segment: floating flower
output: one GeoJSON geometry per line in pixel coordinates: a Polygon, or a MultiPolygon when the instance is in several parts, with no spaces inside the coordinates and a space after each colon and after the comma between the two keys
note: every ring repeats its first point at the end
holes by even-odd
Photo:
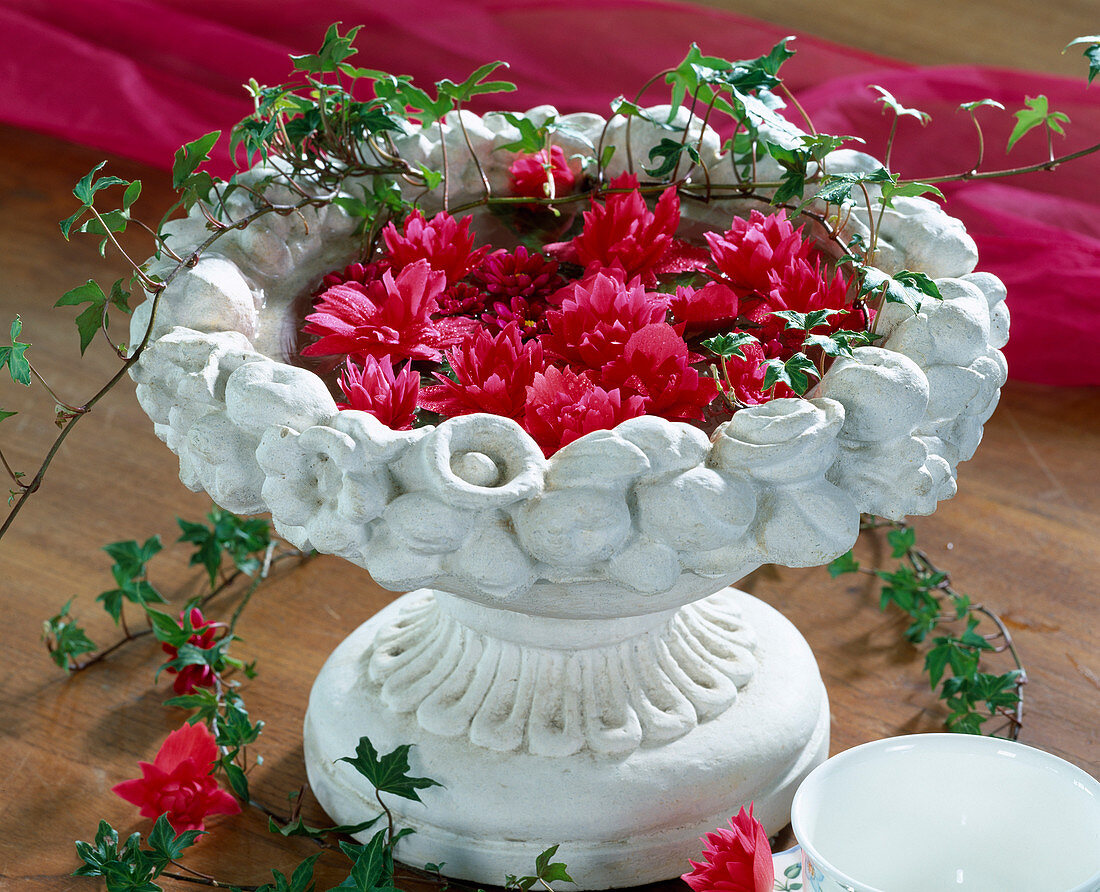
{"type": "Polygon", "coordinates": [[[544,149],[532,155],[526,154],[518,156],[509,168],[511,190],[514,195],[539,199],[565,195],[572,191],[575,181],[575,176],[569,167],[563,150],[557,145],[550,147],[549,157],[544,149]]]}
{"type": "Polygon", "coordinates": [[[512,252],[498,251],[488,256],[479,268],[473,270],[472,277],[489,295],[498,300],[520,297],[528,299],[545,299],[564,284],[558,273],[559,264],[537,252],[529,252],[522,244],[512,252]]]}
{"type": "Polygon", "coordinates": [[[618,387],[625,393],[633,393],[642,396],[646,413],[671,419],[702,420],[704,408],[714,399],[717,391],[713,379],[701,375],[690,365],[695,358],[682,338],[669,323],[661,322],[648,325],[631,335],[624,346],[623,355],[605,366],[599,381],[606,387],[618,387]]]}
{"type": "Polygon", "coordinates": [[[601,369],[608,363],[620,357],[627,341],[632,334],[650,324],[665,321],[666,305],[663,295],[649,294],[637,280],[627,285],[619,277],[600,272],[574,284],[571,296],[564,299],[559,310],[548,310],[547,319],[550,331],[542,340],[547,353],[563,360],[575,368],[601,369]]]}
{"type": "Polygon", "coordinates": [[[317,341],[300,351],[305,356],[348,355],[437,360],[440,353],[431,345],[439,334],[430,317],[438,308],[437,300],[445,285],[445,275],[430,269],[426,261],[418,260],[400,271],[396,277],[388,269],[382,276],[366,285],[354,281],[336,285],[323,293],[306,321],[303,332],[320,336],[317,341]]]}
{"type": "Polygon", "coordinates": [[[593,200],[591,210],[585,212],[583,229],[562,253],[563,259],[572,260],[587,268],[593,265],[603,268],[619,264],[629,279],[640,275],[647,284],[653,282],[661,262],[673,245],[673,236],[679,224],[679,199],[674,188],[667,188],[659,198],[653,211],[649,210],[633,175],[625,174],[611,181],[611,188],[633,190],[608,194],[603,206],[593,200]]]}
{"type": "Polygon", "coordinates": [[[347,403],[337,403],[338,408],[366,411],[393,430],[411,430],[414,421],[419,387],[419,375],[413,370],[410,362],[395,376],[389,357],[376,358],[372,356],[366,356],[360,369],[349,357],[339,380],[339,386],[347,399],[347,403]]]}
{"type": "Polygon", "coordinates": [[[211,774],[219,754],[215,739],[205,724],[187,724],[170,734],[160,748],[153,763],[139,762],[143,777],[118,783],[111,790],[123,799],[139,807],[142,817],[154,819],[165,813],[176,834],[189,830],[204,830],[204,819],[213,814],[235,814],[240,812],[240,803],[229,793],[221,788],[211,774]]]}
{"type": "Polygon", "coordinates": [[[766,832],[761,824],[752,815],[751,803],[747,812],[743,806],[736,817],[730,819],[730,829],[719,828],[701,838],[704,845],[702,863],[691,861],[693,870],[681,876],[694,892],[772,892],[774,881],[774,868],[766,832]]]}
{"type": "MultiPolygon", "coordinates": [[[[176,676],[173,683],[173,690],[178,695],[191,694],[198,688],[214,687],[217,677],[215,671],[209,664],[191,664],[178,670],[169,666],[166,671],[176,676]]],[[[203,650],[208,650],[214,647],[218,636],[217,630],[224,627],[223,623],[212,621],[205,619],[200,609],[196,607],[190,611],[189,620],[194,633],[187,639],[187,644],[203,650]]],[[[178,658],[178,648],[168,643],[162,643],[162,648],[172,660],[178,658]]],[[[181,612],[180,627],[183,628],[183,616],[181,612]]]]}
{"type": "Polygon", "coordinates": [[[795,260],[808,258],[813,245],[802,238],[802,229],[795,230],[783,211],[769,216],[753,209],[748,219],[734,218],[729,229],[723,234],[709,232],[705,234],[714,264],[723,280],[743,293],[752,292],[766,294],[773,286],[776,274],[795,260]]]}
{"type": "Polygon", "coordinates": [[[692,336],[713,332],[720,333],[728,332],[733,325],[740,311],[740,299],[734,290],[722,282],[711,282],[700,288],[680,287],[670,300],[669,309],[674,319],[678,322],[685,323],[685,334],[692,336]]]}
{"type": "Polygon", "coordinates": [[[437,372],[435,376],[440,383],[420,389],[419,403],[422,407],[451,417],[479,412],[501,415],[519,420],[525,412],[527,388],[544,368],[543,349],[538,341],[523,341],[518,325],[509,322],[496,336],[485,330],[478,331],[468,342],[447,351],[447,359],[454,373],[454,380],[437,372]]]}
{"type": "Polygon", "coordinates": [[[420,211],[414,211],[405,218],[402,234],[391,222],[382,232],[392,268],[400,270],[419,261],[426,261],[432,270],[443,273],[448,284],[457,283],[479,264],[490,249],[486,247],[473,249],[474,235],[470,230],[471,218],[467,217],[460,223],[446,212],[440,212],[427,221],[420,211]]]}
{"type": "Polygon", "coordinates": [[[560,369],[549,367],[544,372],[536,374],[532,383],[527,389],[527,405],[522,425],[548,456],[563,446],[592,431],[613,428],[620,422],[644,414],[644,399],[637,395],[624,395],[618,389],[606,390],[592,382],[589,378],[568,368],[560,369]]]}

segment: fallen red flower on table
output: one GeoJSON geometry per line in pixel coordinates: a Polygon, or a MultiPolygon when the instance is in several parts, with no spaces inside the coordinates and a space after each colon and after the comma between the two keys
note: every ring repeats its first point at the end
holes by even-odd
{"type": "Polygon", "coordinates": [[[239,802],[229,793],[221,788],[211,773],[218,756],[218,748],[214,737],[205,724],[184,726],[168,735],[152,763],[139,762],[143,777],[125,781],[114,786],[111,790],[128,802],[138,806],[143,817],[154,819],[165,813],[176,834],[189,830],[204,830],[204,819],[213,814],[235,814],[241,811],[239,802]]]}
{"type": "Polygon", "coordinates": [[[747,810],[743,806],[736,817],[730,819],[730,829],[719,828],[701,838],[704,843],[704,863],[690,862],[694,870],[681,876],[694,892],[771,892],[774,884],[774,868],[766,832],[761,824],[752,816],[752,803],[747,810]]]}

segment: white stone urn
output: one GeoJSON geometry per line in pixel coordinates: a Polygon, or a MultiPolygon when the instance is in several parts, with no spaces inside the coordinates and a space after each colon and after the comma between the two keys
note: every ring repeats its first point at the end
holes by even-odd
{"type": "MultiPolygon", "coordinates": [[[[322,379],[287,360],[297,324],[292,308],[329,271],[355,258],[354,223],[337,207],[263,219],[225,236],[163,293],[149,346],[133,370],[139,401],[179,460],[181,481],[235,513],[270,512],[278,532],[296,545],[345,557],[403,596],[351,634],[330,657],[314,685],[305,725],[305,752],[311,785],[333,820],[353,824],[377,812],[373,791],[342,758],[367,734],[381,753],[410,742],[412,771],[444,784],[423,792],[424,803],[393,800],[399,823],[418,832],[400,841],[397,856],[412,865],[445,861],[445,873],[487,884],[528,869],[537,853],[555,843],[581,889],[630,886],[680,875],[706,833],[751,800],[770,834],[784,826],[797,783],[828,754],[829,706],[813,656],[799,633],[774,609],[728,585],[763,563],[818,566],[847,551],[856,539],[861,511],[893,518],[928,513],[955,492],[956,465],[973,454],[1004,379],[1008,318],[1001,282],[975,269],[976,249],[961,225],[928,200],[900,198],[882,217],[877,264],[886,271],[921,270],[936,280],[944,299],[926,301],[918,313],[889,304],[877,323],[884,340],[836,362],[808,399],[783,399],[740,411],[710,437],[688,425],[646,416],[582,437],[547,459],[527,434],[509,418],[472,414],[408,432],[393,432],[365,413],[339,410],[322,379]]],[[[467,133],[494,187],[503,188],[512,154],[493,149],[517,138],[503,116],[464,114],[467,133]]],[[[452,196],[479,195],[481,180],[453,114],[445,122],[452,196]]],[[[438,129],[398,140],[403,156],[442,168],[438,129]]],[[[572,114],[566,156],[598,140],[603,118],[572,114]]],[[[724,229],[741,206],[684,203],[685,218],[724,229]]],[[[168,226],[179,254],[208,234],[199,212],[168,226]]],[[[642,157],[661,136],[636,119],[632,124],[633,157],[642,157]]],[[[840,151],[829,158],[830,170],[872,168],[873,158],[840,151]]],[[[713,170],[729,163],[708,131],[702,154],[713,170]]],[[[150,321],[149,302],[135,312],[131,340],[138,344],[150,321]]],[[[245,213],[248,197],[240,190],[227,199],[231,212],[245,213]]],[[[605,141],[623,143],[626,128],[616,119],[605,141]]],[[[858,232],[867,215],[856,206],[847,226],[858,232]]]]}

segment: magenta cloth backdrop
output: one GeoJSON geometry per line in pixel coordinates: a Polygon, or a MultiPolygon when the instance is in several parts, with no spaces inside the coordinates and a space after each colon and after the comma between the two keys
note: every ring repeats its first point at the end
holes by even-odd
{"type": "MultiPolygon", "coordinates": [[[[166,168],[177,146],[215,128],[226,131],[250,110],[241,84],[251,76],[264,83],[279,83],[289,74],[288,54],[315,51],[329,22],[361,26],[359,63],[426,81],[464,76],[485,61],[504,59],[519,90],[505,99],[515,109],[550,102],[563,111],[606,111],[608,100],[620,94],[631,96],[652,73],[681,60],[693,40],[708,53],[737,59],[759,55],[789,33],[772,25],[712,10],[641,0],[410,0],[394,4],[353,0],[283,0],[262,4],[240,0],[0,0],[0,120],[166,168]]],[[[1095,155],[1057,170],[1004,180],[944,184],[951,212],[965,221],[981,252],[980,267],[999,275],[1009,287],[1014,336],[1007,349],[1012,377],[1049,384],[1100,384],[1100,299],[1100,160],[1095,155]]],[[[923,130],[914,119],[902,119],[892,163],[905,177],[962,172],[976,159],[976,142],[971,122],[958,104],[991,97],[1013,110],[1040,92],[1072,119],[1067,138],[1056,143],[1056,151],[1071,151],[1100,142],[1100,82],[1090,94],[1081,80],[975,67],[920,68],[801,35],[783,74],[820,131],[864,136],[869,151],[882,158],[889,124],[868,85],[881,84],[905,104],[931,113],[934,121],[923,130]]],[[[986,108],[987,167],[1015,166],[1040,160],[1046,147],[1038,133],[1028,134],[1006,159],[1002,151],[1014,119],[986,108]]]]}

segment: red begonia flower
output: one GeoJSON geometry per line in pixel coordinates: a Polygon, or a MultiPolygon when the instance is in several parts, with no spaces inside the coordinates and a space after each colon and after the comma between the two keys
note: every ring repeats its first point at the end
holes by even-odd
{"type": "Polygon", "coordinates": [[[549,157],[544,149],[532,155],[524,154],[516,158],[509,169],[511,191],[513,195],[541,199],[551,197],[551,177],[553,182],[553,196],[561,196],[569,194],[572,190],[575,182],[575,176],[569,167],[563,150],[557,145],[551,147],[549,157]]]}
{"type": "MultiPolygon", "coordinates": [[[[169,667],[166,671],[177,676],[173,683],[173,690],[178,695],[194,693],[196,688],[213,687],[216,682],[216,674],[211,666],[204,664],[191,664],[179,670],[169,667]]],[[[204,650],[210,649],[215,645],[218,635],[216,630],[224,627],[224,623],[206,620],[198,607],[193,607],[189,615],[191,626],[194,632],[188,640],[188,644],[204,650]]],[[[162,648],[173,661],[178,655],[178,648],[168,643],[162,643],[162,648]]],[[[181,612],[180,628],[183,628],[183,616],[181,612]]]]}
{"type": "Polygon", "coordinates": [[[389,357],[378,359],[372,356],[366,356],[360,369],[349,357],[339,380],[339,386],[347,399],[347,403],[337,403],[338,408],[365,411],[377,418],[380,422],[394,430],[409,430],[413,427],[419,387],[419,374],[413,371],[411,362],[406,364],[400,373],[395,376],[389,357]]]}
{"type": "Polygon", "coordinates": [[[669,419],[702,420],[704,409],[714,398],[718,390],[712,378],[700,375],[691,365],[694,358],[684,340],[670,324],[661,322],[648,325],[632,334],[627,341],[621,358],[611,361],[602,371],[599,381],[606,388],[618,387],[623,393],[632,393],[643,397],[645,413],[669,419]]]}
{"type": "Polygon", "coordinates": [[[176,834],[189,830],[203,830],[206,817],[212,814],[235,814],[241,811],[239,802],[229,793],[221,788],[211,773],[219,754],[215,739],[205,724],[187,724],[170,734],[160,748],[153,763],[139,762],[143,777],[118,783],[111,790],[123,799],[139,807],[142,817],[154,819],[165,813],[176,834]]]}
{"type": "Polygon", "coordinates": [[[364,285],[381,278],[383,272],[390,268],[389,260],[380,259],[367,264],[356,262],[352,263],[339,272],[331,272],[323,276],[321,290],[323,291],[336,285],[354,281],[364,285]]]}
{"type": "Polygon", "coordinates": [[[549,367],[543,372],[535,375],[532,383],[527,389],[527,406],[522,425],[543,450],[544,454],[548,457],[563,446],[594,430],[613,428],[621,422],[645,413],[643,397],[636,395],[623,395],[618,389],[606,390],[568,368],[560,369],[549,367]]]}
{"type": "Polygon", "coordinates": [[[719,828],[700,839],[704,844],[702,864],[690,860],[693,870],[681,876],[694,892],[772,892],[774,881],[774,867],[766,832],[760,822],[752,817],[752,804],[747,811],[742,807],[737,816],[730,819],[730,829],[719,828]]]}
{"type": "Polygon", "coordinates": [[[483,329],[465,343],[447,351],[447,358],[456,379],[435,373],[440,384],[421,388],[419,402],[422,407],[449,417],[480,412],[496,414],[520,420],[525,412],[528,387],[544,366],[542,345],[536,340],[523,341],[518,325],[509,322],[496,336],[483,329]]]}
{"type": "Polygon", "coordinates": [[[742,293],[753,292],[766,294],[774,283],[775,275],[795,260],[808,258],[813,245],[802,238],[802,229],[795,230],[783,211],[767,216],[754,209],[748,219],[734,218],[728,231],[723,234],[708,232],[705,237],[710,247],[712,258],[722,280],[742,293]]]}
{"type": "Polygon", "coordinates": [[[447,284],[456,284],[479,264],[489,251],[488,247],[473,249],[475,235],[470,231],[471,218],[467,217],[460,223],[446,212],[437,213],[427,221],[420,211],[414,211],[405,218],[402,234],[391,222],[382,232],[391,265],[396,271],[422,260],[426,261],[432,269],[445,275],[447,284]]]}
{"type": "Polygon", "coordinates": [[[646,292],[638,280],[626,285],[619,277],[600,272],[573,284],[571,295],[562,301],[560,310],[549,310],[546,315],[550,331],[542,340],[548,354],[561,359],[576,369],[600,370],[609,362],[620,357],[630,335],[649,324],[665,321],[667,302],[665,296],[646,292]]]}
{"type": "Polygon", "coordinates": [[[593,200],[591,209],[585,212],[582,232],[562,248],[560,256],[584,267],[606,268],[616,264],[621,265],[628,278],[641,277],[646,284],[653,284],[662,261],[673,245],[673,237],[679,224],[679,200],[674,187],[664,190],[651,213],[638,187],[637,177],[624,174],[610,182],[611,188],[634,190],[608,194],[603,206],[593,200]]]}
{"type": "Polygon", "coordinates": [[[303,356],[349,355],[354,356],[389,356],[395,360],[410,359],[438,360],[439,352],[433,345],[440,334],[430,318],[438,307],[437,301],[445,286],[445,275],[431,270],[426,261],[420,260],[406,267],[395,277],[391,271],[384,272],[381,278],[366,285],[354,281],[336,285],[323,293],[306,321],[303,331],[320,337],[301,351],[303,356]]]}

